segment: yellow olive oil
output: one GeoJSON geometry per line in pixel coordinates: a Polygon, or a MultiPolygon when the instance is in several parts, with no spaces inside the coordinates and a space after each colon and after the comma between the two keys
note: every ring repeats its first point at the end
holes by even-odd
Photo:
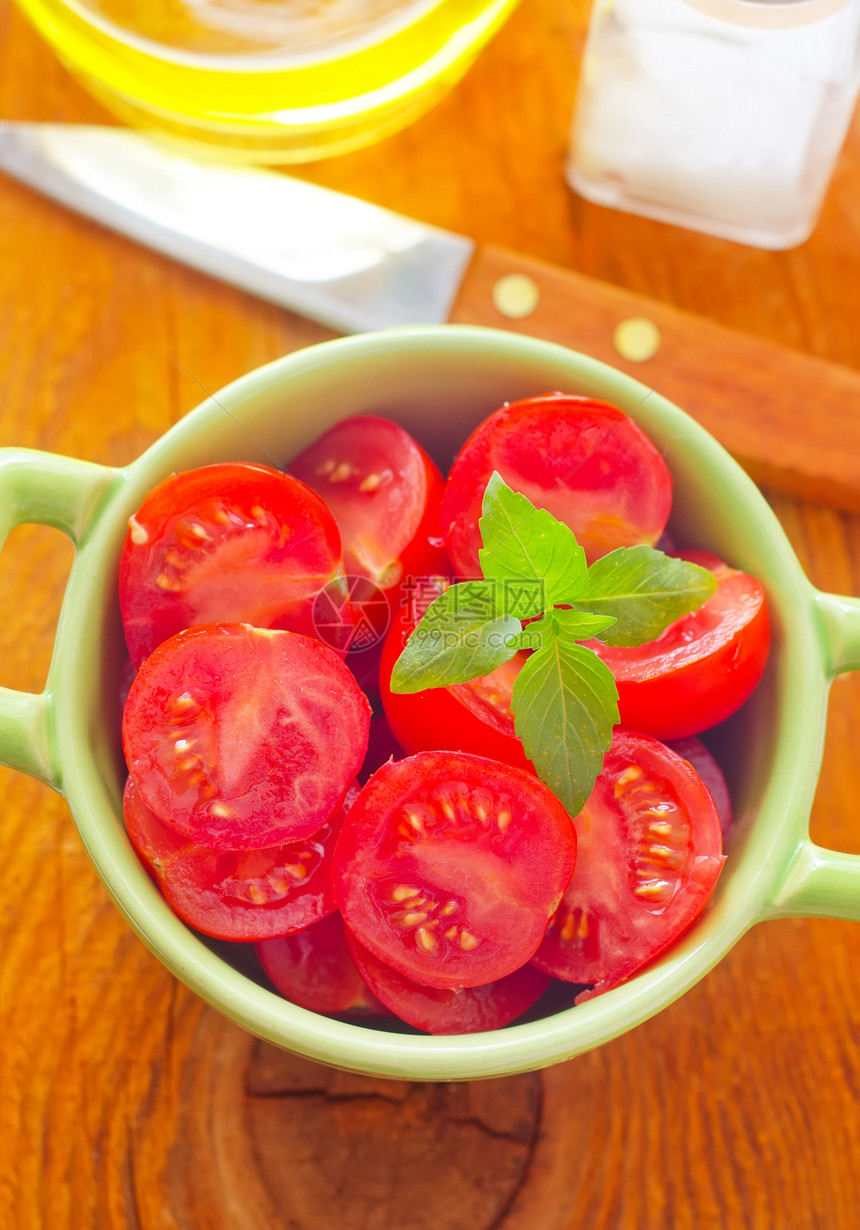
{"type": "Polygon", "coordinates": [[[261,162],[293,162],[322,157],[364,145],[403,126],[431,107],[464,73],[476,54],[513,8],[517,0],[66,0],[17,0],[20,6],[73,72],[116,114],[133,124],[230,158],[261,162]]]}

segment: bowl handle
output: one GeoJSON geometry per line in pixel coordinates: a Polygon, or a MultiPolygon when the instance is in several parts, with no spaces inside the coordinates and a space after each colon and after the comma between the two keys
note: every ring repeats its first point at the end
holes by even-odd
{"type": "MultiPolygon", "coordinates": [[[[79,564],[78,551],[104,499],[117,480],[117,472],[109,468],[58,455],[26,449],[0,448],[0,551],[9,532],[18,524],[33,523],[55,527],[68,535],[76,548],[71,577],[79,564]]],[[[52,743],[52,711],[56,654],[54,654],[44,692],[37,694],[0,687],[0,763],[29,774],[61,790],[59,770],[52,743]]]]}
{"type": "MultiPolygon", "coordinates": [[[[769,912],[767,917],[802,916],[817,916],[860,920],[860,856],[830,851],[816,845],[807,839],[799,848],[769,912]]],[[[817,592],[816,602],[821,620],[828,673],[830,678],[847,671],[860,670],[860,599],[817,592]]]]}

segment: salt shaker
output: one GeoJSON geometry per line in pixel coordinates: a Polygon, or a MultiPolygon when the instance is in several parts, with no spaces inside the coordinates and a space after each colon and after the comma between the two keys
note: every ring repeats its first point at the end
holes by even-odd
{"type": "Polygon", "coordinates": [[[860,84],[860,0],[596,0],[586,47],[566,174],[573,189],[595,202],[762,247],[783,249],[801,243],[812,231],[850,120],[860,84]]]}

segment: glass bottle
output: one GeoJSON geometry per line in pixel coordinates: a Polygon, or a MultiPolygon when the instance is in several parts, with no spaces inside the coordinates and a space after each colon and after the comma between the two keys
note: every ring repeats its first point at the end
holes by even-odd
{"type": "Polygon", "coordinates": [[[572,187],[584,197],[598,203],[762,247],[785,248],[801,243],[812,231],[850,120],[860,84],[860,0],[596,0],[586,47],[566,174],[572,187]]]}

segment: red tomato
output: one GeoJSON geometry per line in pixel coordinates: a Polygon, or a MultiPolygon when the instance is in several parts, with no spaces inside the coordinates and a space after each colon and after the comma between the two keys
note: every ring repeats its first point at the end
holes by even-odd
{"type": "Polygon", "coordinates": [[[499,980],[485,985],[458,990],[429,987],[406,977],[381,961],[358,942],[347,929],[346,938],[353,959],[365,982],[378,999],[399,1018],[419,1029],[439,1035],[471,1033],[497,1029],[511,1022],[533,1005],[550,983],[551,979],[530,963],[499,980]]]}
{"type": "Polygon", "coordinates": [[[682,551],[677,556],[708,568],[718,579],[718,590],[702,607],[672,623],[655,641],[632,648],[609,647],[595,640],[588,643],[612,671],[619,691],[620,725],[668,740],[698,733],[726,719],[749,697],[764,671],[770,642],[769,622],[763,587],[752,577],[729,567],[715,556],[701,551],[682,551]]]}
{"type": "Polygon", "coordinates": [[[693,736],[668,741],[667,745],[690,764],[702,779],[709,791],[717,809],[720,820],[723,847],[725,847],[729,837],[733,820],[733,808],[726,780],[717,762],[702,742],[693,736]]]}
{"type": "Polygon", "coordinates": [[[687,762],[650,736],[617,730],[592,793],[575,823],[579,843],[577,865],[562,902],[533,961],[537,967],[565,981],[594,985],[595,994],[618,985],[673,943],[703,910],[723,865],[719,816],[706,786],[687,762]]]}
{"type": "Polygon", "coordinates": [[[263,466],[230,463],[210,466],[168,477],[148,495],[132,519],[120,561],[119,588],[124,631],[131,656],[137,666],[164,640],[187,627],[216,622],[247,623],[315,635],[312,613],[315,596],[327,585],[345,586],[338,529],[330,513],[318,496],[294,478],[263,466]]]}
{"type": "Polygon", "coordinates": [[[436,465],[404,429],[388,419],[361,415],[338,422],[290,464],[290,472],[322,496],[340,526],[344,563],[347,574],[368,578],[382,589],[391,589],[404,577],[438,572],[445,557],[439,545],[430,541],[439,537],[438,511],[444,483],[436,465]]]}
{"type": "Polygon", "coordinates": [[[330,869],[335,843],[345,815],[360,791],[357,781],[350,786],[341,806],[313,836],[301,842],[251,851],[223,851],[197,846],[158,819],[144,803],[132,778],[127,779],[123,803],[127,831],[132,845],[154,877],[169,905],[186,923],[205,934],[225,940],[253,941],[300,931],[337,909],[330,889],[330,869]]]}
{"type": "Polygon", "coordinates": [[[434,688],[411,694],[392,693],[389,685],[393,668],[411,632],[431,601],[448,587],[444,577],[422,578],[422,587],[415,603],[403,607],[388,633],[380,661],[379,682],[382,705],[394,738],[408,754],[441,749],[459,750],[485,756],[528,770],[532,768],[515,733],[510,703],[514,681],[527,655],[523,651],[488,676],[447,688],[434,688]]]}
{"type": "Polygon", "coordinates": [[[257,944],[256,951],[264,971],[277,990],[290,1001],[308,1010],[326,1014],[365,1013],[388,1015],[388,1011],[374,996],[365,983],[354,962],[346,943],[342,918],[336,912],[297,934],[266,940],[257,944]]]}
{"type": "Polygon", "coordinates": [[[217,624],[190,629],[166,641],[145,661],[132,685],[123,718],[123,743],[128,767],[146,805],[161,819],[197,844],[219,849],[258,849],[303,839],[320,829],[335,809],[361,765],[367,744],[371,708],[347,667],[329,648],[295,633],[217,624]]]}
{"type": "Polygon", "coordinates": [[[658,541],[671,508],[672,478],[659,452],[634,422],[619,409],[597,400],[554,393],[509,404],[486,419],[466,441],[449,474],[442,502],[440,521],[450,560],[461,577],[480,577],[478,524],[485,488],[493,472],[498,471],[506,483],[571,527],[590,561],[618,547],[658,541]]]}
{"type": "Polygon", "coordinates": [[[572,872],[576,851],[573,824],[559,801],[534,775],[481,757],[445,752],[426,752],[382,767],[363,788],[343,828],[336,848],[333,875],[334,896],[348,926],[373,954],[408,977],[434,987],[453,988],[482,985],[513,973],[534,953],[572,872]]]}

